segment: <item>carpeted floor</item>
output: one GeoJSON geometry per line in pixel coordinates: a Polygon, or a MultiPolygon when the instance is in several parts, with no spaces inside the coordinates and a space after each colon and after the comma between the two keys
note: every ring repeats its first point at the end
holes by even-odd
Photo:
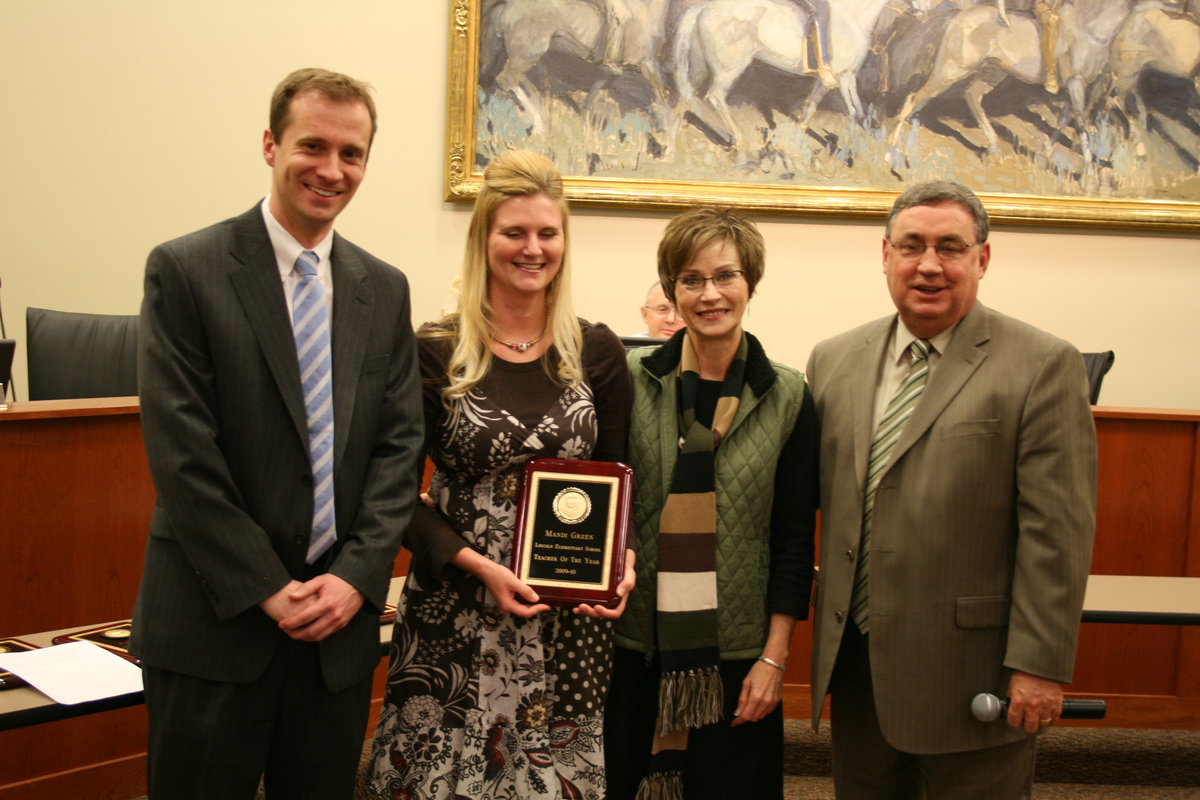
{"type": "MultiPolygon", "coordinates": [[[[1039,743],[1033,798],[1037,800],[1197,800],[1200,796],[1200,731],[1141,730],[1069,727],[1056,727],[1043,734],[1039,743]]],[[[785,800],[828,800],[834,796],[830,774],[830,742],[828,725],[815,734],[806,721],[789,720],[785,728],[785,800]]]]}
{"type": "MultiPolygon", "coordinates": [[[[1035,783],[1032,795],[1033,800],[1197,800],[1200,796],[1200,790],[1196,787],[1157,787],[1085,784],[1035,783]]],[[[831,778],[799,777],[785,777],[785,800],[832,800],[834,796],[831,778]]]]}
{"type": "MultiPolygon", "coordinates": [[[[1039,800],[1200,800],[1200,731],[1146,730],[1066,727],[1056,727],[1043,734],[1039,743],[1033,799],[1039,800]]],[[[806,721],[790,720],[785,723],[785,800],[832,800],[829,726],[825,725],[815,734],[806,721]]],[[[365,775],[361,777],[355,795],[356,800],[372,800],[365,790],[365,775]]]]}

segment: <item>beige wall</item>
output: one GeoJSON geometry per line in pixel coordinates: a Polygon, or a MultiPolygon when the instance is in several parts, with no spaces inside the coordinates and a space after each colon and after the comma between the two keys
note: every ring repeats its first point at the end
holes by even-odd
{"type": "MultiPolygon", "coordinates": [[[[382,125],[363,188],[339,223],[340,232],[406,271],[414,287],[417,321],[437,315],[459,259],[469,208],[441,202],[447,3],[442,0],[358,0],[337,4],[292,0],[214,0],[193,4],[156,0],[0,2],[0,25],[5,41],[0,72],[3,242],[0,275],[9,336],[23,341],[26,305],[110,313],[136,313],[144,258],[153,244],[245,210],[267,191],[269,174],[259,155],[268,97],[277,79],[298,66],[321,65],[368,80],[376,86],[382,125]]],[[[1200,236],[1004,227],[993,235],[993,264],[980,290],[983,302],[1067,338],[1083,350],[1116,349],[1117,361],[1102,394],[1104,404],[1200,409],[1200,236]]],[[[891,310],[879,271],[881,226],[875,223],[772,217],[759,220],[768,244],[768,270],[747,322],[775,359],[802,366],[814,342],[891,310]]],[[[578,311],[626,333],[640,330],[636,306],[653,275],[653,254],[666,214],[578,209],[572,223],[578,311]]],[[[18,358],[18,389],[25,396],[23,356],[18,358]]]]}

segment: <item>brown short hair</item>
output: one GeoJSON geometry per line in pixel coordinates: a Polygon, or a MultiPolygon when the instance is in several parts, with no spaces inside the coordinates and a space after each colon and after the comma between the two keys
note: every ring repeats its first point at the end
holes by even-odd
{"type": "Polygon", "coordinates": [[[290,122],[291,103],[296,96],[307,91],[317,91],[333,101],[346,103],[361,102],[367,108],[371,123],[371,143],[377,130],[377,116],[370,85],[343,74],[319,68],[305,68],[294,71],[283,79],[276,88],[272,96],[269,113],[269,126],[274,140],[278,143],[290,122]]]}
{"type": "Polygon", "coordinates": [[[765,271],[765,244],[761,234],[753,222],[732,209],[724,207],[696,207],[679,214],[668,223],[658,248],[658,274],[667,297],[675,303],[675,278],[694,261],[698,253],[714,241],[725,241],[737,250],[744,272],[744,276],[751,298],[765,271]]]}

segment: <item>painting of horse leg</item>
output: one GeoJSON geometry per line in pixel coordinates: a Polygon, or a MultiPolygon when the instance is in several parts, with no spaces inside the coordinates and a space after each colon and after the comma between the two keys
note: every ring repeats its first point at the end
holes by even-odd
{"type": "Polygon", "coordinates": [[[552,157],[580,197],[606,202],[673,203],[696,197],[787,210],[824,211],[823,192],[865,198],[886,208],[887,197],[911,180],[946,177],[1050,210],[1120,201],[1119,215],[1141,203],[1193,210],[1200,229],[1200,0],[765,0],[456,0],[452,1],[447,192],[457,200],[495,154],[517,146],[552,157]],[[637,194],[642,185],[655,187],[653,199],[637,194]]]}

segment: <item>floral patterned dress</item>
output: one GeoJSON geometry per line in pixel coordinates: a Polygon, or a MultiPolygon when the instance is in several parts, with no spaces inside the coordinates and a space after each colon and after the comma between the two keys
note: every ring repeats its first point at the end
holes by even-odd
{"type": "MultiPolygon", "coordinates": [[[[605,794],[601,713],[611,668],[612,636],[610,623],[556,609],[525,619],[498,611],[484,585],[471,574],[450,565],[434,576],[414,558],[399,606],[393,639],[387,689],[374,745],[372,790],[381,798],[469,798],[476,800],[543,798],[603,798],[605,794]]],[[[521,470],[526,461],[535,457],[590,458],[596,445],[598,426],[592,387],[563,390],[533,425],[529,413],[514,414],[489,396],[487,380],[430,426],[430,448],[435,470],[429,489],[440,513],[469,545],[498,563],[509,564],[521,470]]],[[[519,385],[548,379],[539,364],[500,364],[489,378],[519,385]]]]}

